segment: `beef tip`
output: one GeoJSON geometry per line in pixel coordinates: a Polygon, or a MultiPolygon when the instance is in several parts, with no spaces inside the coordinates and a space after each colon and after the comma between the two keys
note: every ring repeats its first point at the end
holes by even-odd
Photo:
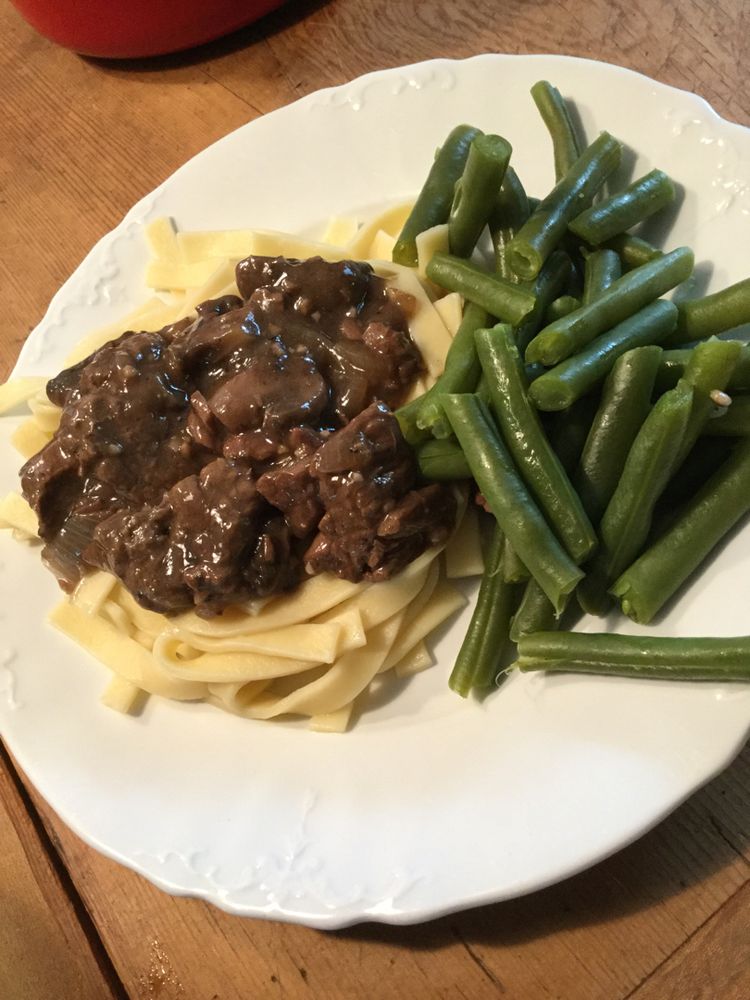
{"type": "Polygon", "coordinates": [[[190,318],[167,326],[155,333],[129,331],[106,343],[81,361],[63,371],[48,381],[46,388],[47,395],[51,402],[61,407],[80,397],[81,393],[86,391],[86,386],[81,387],[81,382],[86,374],[97,373],[96,377],[99,381],[106,376],[101,372],[107,370],[108,364],[113,359],[121,360],[124,352],[132,357],[138,354],[139,349],[143,351],[143,356],[137,360],[158,360],[164,349],[180,333],[192,324],[190,318]],[[138,345],[136,351],[132,350],[134,344],[138,345]]]}
{"type": "Polygon", "coordinates": [[[222,453],[225,458],[232,460],[245,461],[251,463],[261,463],[273,459],[278,450],[278,442],[273,438],[269,436],[261,429],[228,435],[225,439],[222,446],[222,453]]]}
{"type": "MultiPolygon", "coordinates": [[[[76,364],[64,370],[47,382],[46,391],[49,400],[57,406],[63,407],[73,398],[78,397],[81,376],[85,368],[94,361],[103,349],[102,347],[76,364]]],[[[104,346],[108,348],[113,348],[124,340],[132,336],[132,332],[127,332],[104,346]]]]}
{"type": "Polygon", "coordinates": [[[272,287],[283,272],[288,263],[295,263],[284,258],[253,255],[239,261],[235,270],[235,277],[240,296],[247,301],[258,288],[272,287]]]}
{"type": "Polygon", "coordinates": [[[90,479],[114,485],[114,495],[142,494],[144,486],[143,467],[154,463],[148,478],[154,496],[158,496],[180,470],[190,471],[194,465],[189,454],[181,452],[181,440],[173,438],[175,424],[187,410],[187,396],[170,381],[178,374],[165,369],[163,354],[166,343],[160,334],[132,333],[108,344],[94,353],[78,371],[76,389],[68,391],[69,398],[62,415],[59,429],[52,442],[25,464],[21,471],[22,490],[40,518],[40,535],[47,540],[52,538],[90,479]]]}
{"type": "Polygon", "coordinates": [[[287,524],[294,535],[299,538],[303,538],[315,529],[324,511],[318,493],[318,481],[310,472],[310,457],[305,457],[289,464],[275,467],[265,473],[258,479],[257,486],[259,493],[273,506],[283,512],[287,524]]]}
{"type": "Polygon", "coordinates": [[[365,345],[378,355],[384,363],[385,371],[381,379],[379,398],[388,403],[397,402],[403,392],[403,386],[410,383],[419,373],[421,366],[421,359],[407,332],[397,329],[380,321],[375,320],[368,323],[363,332],[362,339],[365,345]]]}
{"type": "Polygon", "coordinates": [[[322,444],[328,436],[327,432],[316,431],[311,427],[302,425],[291,429],[288,433],[286,440],[287,451],[296,458],[303,458],[311,456],[322,444]]]}
{"type": "Polygon", "coordinates": [[[81,492],[82,482],[79,473],[79,464],[74,454],[70,454],[63,446],[59,438],[54,438],[40,452],[30,458],[23,466],[20,473],[22,490],[24,496],[37,515],[39,523],[39,536],[49,541],[59,529],[66,517],[69,509],[81,492]]]}
{"type": "Polygon", "coordinates": [[[404,441],[395,418],[383,404],[372,404],[344,428],[332,434],[316,453],[310,464],[312,476],[318,480],[319,493],[326,512],[319,523],[319,532],[304,555],[308,572],[329,571],[350,580],[384,579],[397,572],[430,544],[433,537],[441,535],[440,524],[450,531],[455,515],[455,506],[448,491],[441,502],[439,492],[409,500],[417,476],[413,454],[404,441]],[[435,526],[422,523],[428,511],[436,517],[435,526]],[[403,512],[389,524],[388,515],[401,507],[403,512]],[[414,522],[412,531],[406,529],[410,510],[414,522]],[[385,535],[380,537],[380,526],[385,525],[385,535]]]}
{"type": "Polygon", "coordinates": [[[194,604],[198,612],[205,615],[215,614],[229,604],[245,599],[253,591],[245,575],[245,564],[253,558],[258,538],[256,527],[262,505],[249,472],[217,458],[204,467],[199,474],[182,479],[157,504],[115,514],[97,526],[87,557],[88,561],[115,574],[145,607],[162,612],[178,611],[194,604]]]}
{"type": "Polygon", "coordinates": [[[351,261],[328,262],[319,257],[301,260],[252,256],[239,262],[236,269],[236,280],[241,295],[247,300],[258,288],[271,286],[283,293],[285,303],[303,316],[317,313],[333,315],[337,324],[349,312],[355,315],[362,307],[368,294],[372,269],[368,264],[351,261]]]}
{"type": "Polygon", "coordinates": [[[145,506],[137,510],[127,509],[111,515],[96,526],[92,542],[83,554],[88,564],[107,570],[117,576],[140,604],[148,609],[161,612],[181,610],[191,605],[191,595],[183,577],[185,567],[181,552],[171,544],[173,509],[169,499],[167,495],[159,504],[145,506]]]}
{"type": "Polygon", "coordinates": [[[383,518],[377,528],[378,537],[392,539],[404,539],[414,535],[423,535],[428,541],[430,546],[445,543],[455,521],[456,511],[456,503],[454,494],[441,485],[436,483],[407,493],[383,518]]]}
{"type": "Polygon", "coordinates": [[[330,478],[342,473],[361,473],[365,479],[381,476],[382,482],[376,485],[388,485],[402,493],[410,487],[416,476],[416,468],[412,452],[404,440],[397,421],[384,404],[373,403],[343,428],[331,435],[317,451],[314,461],[314,473],[321,481],[321,489],[327,484],[335,485],[330,478]]]}

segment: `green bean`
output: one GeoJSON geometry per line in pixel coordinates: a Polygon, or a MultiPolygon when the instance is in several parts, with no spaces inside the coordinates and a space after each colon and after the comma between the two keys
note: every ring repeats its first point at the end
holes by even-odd
{"type": "Polygon", "coordinates": [[[510,267],[507,258],[507,247],[510,241],[530,215],[529,201],[522,184],[512,167],[508,166],[496,200],[495,208],[489,220],[489,227],[495,255],[495,270],[504,279],[515,283],[519,280],[510,267]]]}
{"type": "Polygon", "coordinates": [[[650,401],[662,351],[658,346],[650,345],[632,349],[617,359],[604,384],[601,402],[586,440],[578,467],[573,481],[585,510],[596,524],[606,509],[619,480],[625,459],[650,409],[650,401]]]}
{"type": "Polygon", "coordinates": [[[396,263],[413,267],[417,265],[416,238],[421,232],[448,221],[454,196],[455,184],[462,175],[472,141],[481,134],[480,130],[467,125],[461,125],[454,128],[437,154],[420,193],[394,246],[393,259],[396,263]]]}
{"type": "Polygon", "coordinates": [[[448,436],[450,429],[445,419],[440,400],[441,395],[447,392],[470,392],[475,389],[481,372],[474,341],[474,331],[487,324],[488,316],[486,310],[468,301],[464,309],[462,321],[452,340],[446,357],[444,370],[430,390],[421,397],[422,402],[416,413],[416,423],[419,428],[431,430],[434,435],[440,437],[448,436]]]}
{"type": "Polygon", "coordinates": [[[605,614],[611,602],[606,592],[610,584],[639,554],[648,537],[655,505],[667,484],[674,466],[675,454],[681,443],[690,419],[694,389],[683,381],[659,399],[642,425],[627,455],[619,481],[602,517],[599,529],[600,546],[587,569],[587,576],[578,589],[577,596],[582,608],[592,614],[605,614]]]}
{"type": "Polygon", "coordinates": [[[570,230],[591,245],[600,245],[609,239],[626,231],[657,212],[673,201],[675,196],[675,189],[671,180],[663,171],[655,169],[633,182],[627,187],[585,210],[569,223],[570,230]]]}
{"type": "Polygon", "coordinates": [[[700,340],[728,331],[750,322],[750,277],[700,299],[682,301],[678,305],[678,324],[672,339],[676,344],[700,340]]]}
{"type": "Polygon", "coordinates": [[[581,304],[581,300],[571,295],[564,295],[555,299],[549,306],[544,315],[544,320],[545,324],[549,324],[555,320],[563,317],[580,308],[581,304]]]}
{"type": "Polygon", "coordinates": [[[506,537],[503,554],[503,573],[505,581],[509,583],[514,583],[527,581],[530,575],[527,569],[518,556],[508,539],[506,537]]]}
{"type": "Polygon", "coordinates": [[[531,342],[526,352],[526,362],[539,361],[548,366],[554,365],[580,350],[598,336],[629,317],[687,278],[692,272],[694,261],[693,253],[689,248],[683,247],[623,275],[618,279],[597,299],[573,313],[547,326],[531,342]]]}
{"type": "Polygon", "coordinates": [[[694,638],[680,638],[656,636],[635,636],[605,633],[541,632],[520,638],[516,667],[523,672],[538,670],[601,674],[649,679],[708,681],[750,681],[750,637],[694,638]]]}
{"type": "MultiPolygon", "coordinates": [[[[471,620],[449,680],[449,687],[465,699],[473,688],[486,689],[492,684],[499,671],[500,659],[508,640],[508,628],[515,601],[515,588],[504,581],[502,572],[485,572],[471,620]]],[[[493,534],[488,555],[488,566],[502,559],[503,533],[496,524],[493,534]]]]}
{"type": "Polygon", "coordinates": [[[724,341],[712,339],[699,343],[692,352],[684,373],[683,380],[695,388],[690,420],[676,457],[675,469],[681,465],[696,442],[701,433],[715,406],[711,397],[712,392],[725,390],[740,355],[740,344],[736,341],[724,341]]]}
{"type": "Polygon", "coordinates": [[[532,280],[539,272],[545,260],[559,244],[565,234],[568,222],[589,202],[607,178],[618,166],[621,154],[621,144],[604,131],[583,153],[540,205],[511,241],[508,248],[510,265],[517,275],[524,280],[532,280]]]}
{"type": "Polygon", "coordinates": [[[550,134],[553,144],[556,181],[560,180],[573,166],[583,151],[584,145],[580,141],[573,124],[565,102],[557,89],[543,79],[531,87],[531,95],[550,134]]]}
{"type": "Polygon", "coordinates": [[[471,143],[463,174],[456,184],[449,220],[449,244],[451,252],[460,257],[468,257],[472,252],[493,210],[512,152],[510,144],[502,137],[495,135],[478,135],[471,143]]]}
{"type": "Polygon", "coordinates": [[[493,411],[504,440],[520,473],[535,497],[550,524],[574,561],[579,562],[585,559],[596,547],[596,536],[578,496],[548,441],[536,412],[529,402],[522,363],[509,326],[499,325],[492,330],[478,330],[475,335],[478,356],[489,386],[493,411]]]}
{"type": "Polygon", "coordinates": [[[750,441],[743,441],[727,460],[679,514],[671,528],[650,548],[622,573],[611,588],[611,593],[621,600],[623,612],[639,623],[648,623],[703,561],[718,543],[750,509],[750,441]]]}
{"type": "Polygon", "coordinates": [[[582,300],[582,305],[588,305],[596,299],[617,280],[621,277],[622,271],[620,259],[615,251],[606,249],[591,251],[585,258],[584,284],[582,300]]]}
{"type": "Polygon", "coordinates": [[[656,248],[646,241],[638,237],[624,233],[607,241],[606,247],[617,252],[625,269],[631,270],[664,256],[663,251],[656,248]]]}
{"type": "Polygon", "coordinates": [[[495,275],[488,274],[467,261],[445,253],[436,253],[429,262],[426,269],[427,276],[437,284],[449,290],[461,293],[465,299],[478,305],[499,320],[516,325],[530,312],[534,305],[534,296],[532,292],[518,285],[510,283],[495,275]]]}
{"type": "Polygon", "coordinates": [[[419,446],[416,453],[417,461],[421,474],[427,479],[437,481],[450,481],[471,478],[471,472],[461,449],[455,440],[440,439],[432,439],[419,446]]]}
{"type": "Polygon", "coordinates": [[[658,503],[648,544],[650,545],[670,528],[675,523],[679,511],[688,499],[692,498],[715,473],[731,453],[737,441],[727,438],[700,438],[691,451],[687,458],[672,476],[658,503]]]}
{"type": "Polygon", "coordinates": [[[568,475],[572,474],[578,463],[598,405],[598,397],[593,394],[578,399],[566,410],[555,414],[555,418],[546,425],[547,433],[553,448],[568,475]]]}
{"type": "Polygon", "coordinates": [[[456,394],[445,396],[444,407],[481,492],[495,517],[521,559],[546,593],[559,614],[567,598],[583,575],[563,549],[530,496],[494,426],[488,410],[476,396],[456,394]]]}
{"type": "Polygon", "coordinates": [[[527,584],[517,610],[510,623],[510,637],[513,642],[518,642],[521,637],[535,632],[556,630],[560,620],[556,617],[554,608],[544,592],[534,579],[530,579],[527,584]]]}
{"type": "Polygon", "coordinates": [[[476,390],[476,395],[488,409],[491,404],[491,397],[488,380],[482,371],[476,390]]]}
{"type": "MultiPolygon", "coordinates": [[[[688,349],[664,351],[656,384],[656,392],[662,392],[673,387],[682,376],[693,353],[693,349],[688,349]]],[[[750,390],[750,346],[738,341],[741,345],[740,354],[734,370],[726,387],[729,391],[739,389],[750,390]]]]}
{"type": "Polygon", "coordinates": [[[733,397],[731,404],[726,407],[722,407],[706,421],[702,431],[703,435],[709,437],[744,437],[750,434],[750,396],[733,397]]]}
{"type": "Polygon", "coordinates": [[[519,351],[523,354],[526,348],[543,324],[546,310],[556,298],[560,296],[568,281],[571,273],[571,260],[564,251],[559,250],[552,253],[535,279],[533,289],[535,300],[533,308],[516,328],[516,341],[519,351]]]}
{"type": "Polygon", "coordinates": [[[676,307],[669,301],[657,300],[623,321],[591,342],[579,353],[559,364],[534,380],[529,387],[530,397],[537,407],[543,410],[561,410],[571,406],[574,401],[587,393],[608,374],[617,358],[631,348],[660,342],[671,332],[676,321],[676,307]]]}
{"type": "Polygon", "coordinates": [[[414,447],[427,440],[431,437],[430,431],[419,428],[417,420],[422,408],[426,394],[402,406],[395,411],[395,415],[398,421],[402,435],[408,444],[414,447]]]}

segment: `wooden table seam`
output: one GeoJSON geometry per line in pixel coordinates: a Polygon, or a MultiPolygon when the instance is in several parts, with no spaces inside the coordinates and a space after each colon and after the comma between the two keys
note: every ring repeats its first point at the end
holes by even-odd
{"type": "Polygon", "coordinates": [[[7,772],[15,792],[23,806],[42,850],[45,854],[70,904],[98,968],[116,1000],[129,1000],[129,994],[118,974],[94,919],[77,887],[63,854],[56,844],[44,820],[36,808],[14,761],[4,743],[0,739],[0,764],[7,772]]]}

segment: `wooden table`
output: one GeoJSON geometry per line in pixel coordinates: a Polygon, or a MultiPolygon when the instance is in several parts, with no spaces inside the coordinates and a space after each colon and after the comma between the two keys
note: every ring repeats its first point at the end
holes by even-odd
{"type": "MultiPolygon", "coordinates": [[[[5,752],[0,768],[0,997],[9,1000],[132,998],[202,1000],[267,997],[442,997],[585,1000],[727,1000],[750,996],[750,751],[650,834],[593,870],[532,896],[411,928],[366,925],[333,934],[277,923],[236,919],[195,900],[171,898],[82,844],[37,796],[5,752]]],[[[25,336],[42,316],[49,298],[98,238],[116,224],[127,209],[189,157],[236,126],[323,86],[341,83],[363,72],[436,56],[464,57],[482,51],[561,52],[610,60],[703,95],[725,116],[750,125],[750,9],[743,0],[587,0],[504,0],[400,2],[393,0],[313,0],[295,3],[256,26],[193,53],[129,64],[84,60],[41,39],[5,3],[0,9],[0,90],[4,102],[0,153],[0,277],[4,318],[0,338],[0,377],[7,373],[25,336]]]]}

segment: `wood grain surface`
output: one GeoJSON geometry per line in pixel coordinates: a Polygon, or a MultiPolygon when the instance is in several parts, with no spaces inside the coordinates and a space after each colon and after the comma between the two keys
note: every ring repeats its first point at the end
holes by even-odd
{"type": "MultiPolygon", "coordinates": [[[[259,997],[406,997],[529,1000],[744,1000],[750,993],[750,753],[747,749],[734,764],[643,839],[592,870],[532,896],[405,929],[370,924],[332,934],[278,923],[235,919],[196,900],[171,898],[81,843],[37,796],[7,755],[0,757],[0,997],[6,1000],[131,997],[141,1000],[244,1000],[259,997]]],[[[558,52],[609,60],[702,94],[725,116],[750,125],[750,6],[742,0],[613,0],[402,2],[383,0],[293,3],[255,26],[194,52],[142,62],[114,63],[76,57],[34,34],[6,3],[0,5],[0,79],[4,124],[0,155],[0,280],[4,318],[0,336],[0,378],[7,374],[24,338],[44,313],[48,300],[97,239],[115,225],[130,206],[192,155],[236,126],[321,87],[341,83],[364,72],[437,56],[462,57],[485,51],[558,52]]]]}

